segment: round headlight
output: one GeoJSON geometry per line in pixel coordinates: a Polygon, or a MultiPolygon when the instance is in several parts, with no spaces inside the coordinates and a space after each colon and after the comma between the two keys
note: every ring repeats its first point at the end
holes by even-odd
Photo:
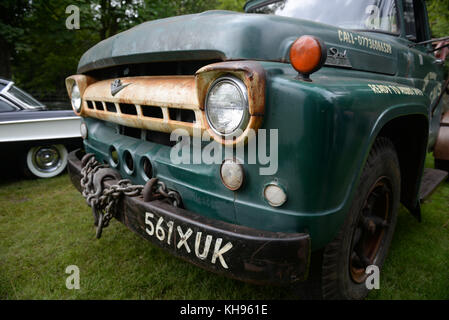
{"type": "Polygon", "coordinates": [[[232,76],[227,76],[217,79],[211,86],[207,95],[205,108],[207,121],[212,130],[216,133],[222,136],[227,136],[235,133],[238,129],[245,130],[249,121],[248,98],[247,88],[241,80],[232,76]]]}
{"type": "Polygon", "coordinates": [[[75,83],[72,88],[71,97],[71,102],[73,107],[78,114],[81,110],[81,105],[82,103],[81,98],[81,94],[79,88],[75,83]]]}
{"type": "Polygon", "coordinates": [[[235,191],[239,189],[242,185],[244,181],[244,173],[242,165],[235,160],[227,159],[222,164],[220,169],[220,173],[221,179],[224,185],[230,190],[235,191]]]}

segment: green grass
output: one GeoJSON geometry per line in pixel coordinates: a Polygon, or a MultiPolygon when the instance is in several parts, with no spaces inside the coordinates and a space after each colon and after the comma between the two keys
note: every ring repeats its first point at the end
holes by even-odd
{"type": "MultiPolygon", "coordinates": [[[[140,238],[117,221],[113,221],[100,240],[95,239],[91,213],[84,200],[71,184],[68,176],[64,175],[50,180],[12,180],[0,182],[0,299],[291,299],[296,298],[295,289],[250,285],[212,274],[180,260],[140,238]],[[70,265],[76,265],[80,268],[81,290],[68,290],[65,286],[65,268],[70,265]]],[[[381,277],[381,289],[370,293],[369,299],[449,299],[449,183],[444,183],[423,206],[423,222],[419,223],[401,208],[394,240],[381,277]]]]}

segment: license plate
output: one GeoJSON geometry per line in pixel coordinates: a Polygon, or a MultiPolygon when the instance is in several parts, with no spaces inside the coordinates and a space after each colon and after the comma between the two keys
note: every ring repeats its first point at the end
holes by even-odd
{"type": "Polygon", "coordinates": [[[228,265],[226,259],[234,245],[230,242],[223,241],[223,238],[215,237],[200,230],[193,230],[191,227],[178,225],[173,221],[164,219],[163,217],[151,212],[145,212],[145,231],[147,235],[156,239],[164,246],[167,246],[175,250],[184,250],[187,254],[196,256],[196,258],[202,261],[207,261],[214,265],[221,265],[221,268],[228,269],[228,265]]]}

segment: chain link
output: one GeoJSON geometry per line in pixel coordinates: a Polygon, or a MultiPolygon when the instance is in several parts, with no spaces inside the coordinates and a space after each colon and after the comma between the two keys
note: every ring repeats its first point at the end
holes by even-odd
{"type": "MultiPolygon", "coordinates": [[[[117,171],[110,168],[109,165],[99,163],[95,158],[93,154],[88,154],[83,157],[80,183],[83,195],[87,203],[92,209],[94,219],[94,223],[97,228],[96,237],[100,239],[103,229],[109,226],[111,220],[116,216],[117,204],[123,196],[134,197],[142,196],[145,188],[143,185],[133,185],[129,179],[122,179],[117,171]],[[105,187],[103,183],[108,180],[119,180],[116,184],[110,185],[105,187]]],[[[152,178],[147,184],[149,187],[145,192],[144,200],[149,201],[156,199],[160,199],[176,207],[181,206],[182,202],[180,195],[175,191],[168,189],[164,183],[156,178],[152,178]]]]}

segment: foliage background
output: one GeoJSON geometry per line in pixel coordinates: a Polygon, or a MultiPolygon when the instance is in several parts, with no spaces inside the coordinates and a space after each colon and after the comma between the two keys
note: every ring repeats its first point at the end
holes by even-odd
{"type": "MultiPolygon", "coordinates": [[[[242,11],[246,0],[44,0],[0,0],[0,77],[12,79],[21,87],[42,99],[49,96],[58,95],[65,97],[64,80],[67,76],[75,73],[79,59],[84,52],[101,40],[145,21],[177,15],[201,12],[207,10],[218,9],[242,11]],[[81,30],[69,30],[65,28],[65,22],[68,16],[65,11],[67,6],[75,4],[80,8],[81,30]]],[[[449,34],[449,0],[427,0],[433,36],[438,38],[449,34]]]]}
{"type": "Polygon", "coordinates": [[[76,73],[77,65],[82,54],[88,49],[100,41],[113,35],[145,21],[215,9],[243,11],[245,0],[77,0],[0,0],[0,77],[14,80],[18,86],[34,94],[41,99],[50,96],[65,94],[64,80],[69,75],[76,73]],[[80,30],[68,30],[65,26],[68,15],[65,8],[70,5],[77,5],[80,9],[80,30]]]}
{"type": "Polygon", "coordinates": [[[430,0],[426,1],[427,4],[429,17],[433,36],[438,37],[449,36],[449,0],[430,0]]]}

